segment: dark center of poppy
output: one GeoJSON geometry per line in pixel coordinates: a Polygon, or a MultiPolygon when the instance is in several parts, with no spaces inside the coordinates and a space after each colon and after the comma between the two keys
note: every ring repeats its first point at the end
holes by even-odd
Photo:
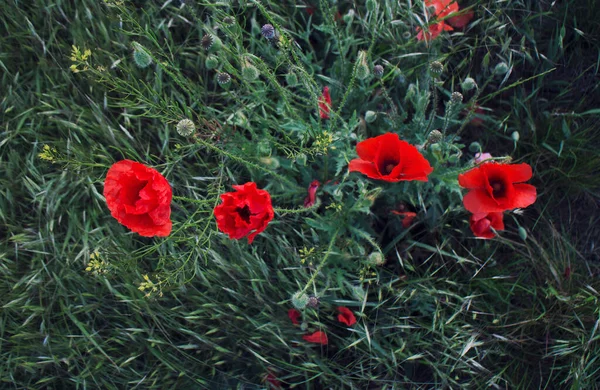
{"type": "Polygon", "coordinates": [[[148,183],[148,181],[136,181],[138,182],[133,182],[130,186],[124,187],[123,191],[124,195],[125,203],[132,206],[135,206],[137,202],[141,199],[140,192],[148,183]]]}
{"type": "Polygon", "coordinates": [[[250,217],[252,214],[247,204],[243,207],[238,207],[237,206],[236,211],[240,216],[246,223],[250,223],[250,217]]]}
{"type": "Polygon", "coordinates": [[[398,164],[398,162],[397,161],[385,160],[379,167],[379,171],[384,175],[389,175],[398,164]]]}
{"type": "Polygon", "coordinates": [[[490,180],[490,185],[492,189],[492,194],[494,198],[497,198],[502,197],[505,195],[506,189],[504,182],[500,180],[490,180]]]}

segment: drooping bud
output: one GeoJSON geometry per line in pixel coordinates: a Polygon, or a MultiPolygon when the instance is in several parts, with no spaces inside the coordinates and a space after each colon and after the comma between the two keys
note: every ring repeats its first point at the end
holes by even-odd
{"type": "Polygon", "coordinates": [[[511,135],[511,137],[515,143],[519,141],[520,137],[520,135],[518,131],[514,131],[511,135]]]}
{"type": "Polygon", "coordinates": [[[133,60],[137,67],[141,68],[145,68],[149,66],[152,62],[152,58],[148,52],[143,46],[136,42],[134,42],[133,45],[134,50],[133,53],[133,60]]]}
{"type": "Polygon", "coordinates": [[[365,114],[365,121],[368,123],[373,123],[377,118],[377,113],[369,110],[365,114]]]}
{"type": "Polygon", "coordinates": [[[469,151],[473,153],[477,153],[482,151],[480,143],[476,142],[472,142],[469,146],[469,151]]]}
{"type": "Polygon", "coordinates": [[[520,226],[519,225],[518,231],[519,237],[524,241],[526,240],[528,235],[526,229],[520,226]]]}
{"type": "Polygon", "coordinates": [[[477,85],[474,79],[470,77],[468,77],[462,82],[461,87],[464,92],[465,92],[469,91],[475,88],[477,88],[477,85]]]}
{"type": "Polygon", "coordinates": [[[307,305],[309,301],[309,297],[303,292],[301,291],[297,291],[299,292],[294,293],[292,297],[291,298],[291,302],[294,307],[299,310],[304,309],[307,305]]]}
{"type": "Polygon", "coordinates": [[[247,81],[250,82],[254,81],[258,78],[260,74],[257,68],[250,63],[250,62],[246,60],[243,65],[242,68],[242,78],[247,81]]]}
{"type": "Polygon", "coordinates": [[[186,137],[191,135],[195,130],[195,126],[194,122],[188,119],[181,119],[177,124],[176,129],[178,133],[182,136],[186,137]]]}
{"type": "Polygon", "coordinates": [[[354,18],[355,14],[355,13],[354,9],[349,9],[347,13],[343,16],[343,21],[347,24],[351,24],[354,18]]]}
{"type": "Polygon", "coordinates": [[[509,66],[504,62],[499,62],[495,67],[493,73],[500,76],[505,74],[508,72],[509,68],[509,66]]]}

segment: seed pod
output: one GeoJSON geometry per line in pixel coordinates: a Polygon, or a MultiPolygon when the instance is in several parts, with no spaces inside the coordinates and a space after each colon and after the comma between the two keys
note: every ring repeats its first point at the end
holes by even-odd
{"type": "Polygon", "coordinates": [[[218,65],[219,64],[218,57],[214,55],[208,55],[205,61],[205,67],[210,70],[213,69],[215,69],[218,65]]]}
{"type": "Polygon", "coordinates": [[[186,137],[191,135],[195,130],[195,126],[194,122],[188,119],[183,119],[178,122],[178,123],[176,127],[177,132],[182,136],[186,137]]]}
{"type": "Polygon", "coordinates": [[[434,74],[435,75],[441,75],[443,71],[444,68],[442,63],[438,61],[434,61],[430,63],[430,72],[434,74]]]}
{"type": "Polygon", "coordinates": [[[373,72],[376,77],[382,77],[384,73],[384,69],[382,65],[375,65],[373,69],[373,72]]]}

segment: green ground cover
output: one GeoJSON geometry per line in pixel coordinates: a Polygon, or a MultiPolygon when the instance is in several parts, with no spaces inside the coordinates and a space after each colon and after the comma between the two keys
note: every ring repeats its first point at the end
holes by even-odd
{"type": "Polygon", "coordinates": [[[437,388],[596,388],[600,382],[600,156],[599,13],[594,1],[460,0],[461,15],[474,13],[468,24],[427,41],[417,40],[417,30],[431,31],[439,22],[421,1],[119,1],[5,0],[0,5],[0,385],[6,389],[241,388],[285,388],[428,389],[437,388]],[[499,161],[531,164],[537,195],[534,205],[504,213],[505,229],[490,241],[474,238],[456,176],[471,168],[477,151],[488,152],[499,161]],[[173,187],[172,231],[168,237],[145,238],[120,225],[110,214],[103,193],[108,168],[126,158],[159,170],[173,187]],[[420,149],[434,169],[427,182],[386,183],[347,170],[359,142],[391,131],[420,149]],[[250,180],[271,194],[276,216],[253,242],[232,239],[218,230],[213,211],[223,193],[250,180]],[[348,327],[336,319],[340,305],[351,309],[358,322],[348,327]],[[323,87],[329,87],[332,101],[328,119],[320,118],[323,87]],[[320,182],[315,206],[302,207],[312,181],[320,182]],[[328,334],[327,346],[308,342],[302,336],[318,331],[328,334]],[[183,118],[195,122],[192,136],[182,136],[175,128],[183,118]],[[300,324],[294,325],[287,314],[296,305],[301,312],[300,324]],[[266,24],[274,26],[273,39],[260,29],[266,24]],[[319,300],[307,307],[300,293],[319,300]],[[397,212],[415,212],[412,224],[397,212]],[[442,139],[432,139],[431,130],[440,130],[442,139]]]}

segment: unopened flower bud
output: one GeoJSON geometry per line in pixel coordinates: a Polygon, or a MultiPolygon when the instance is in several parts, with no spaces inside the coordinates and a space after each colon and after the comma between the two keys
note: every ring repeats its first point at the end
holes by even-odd
{"type": "Polygon", "coordinates": [[[195,130],[195,126],[194,122],[188,119],[181,119],[177,124],[176,129],[178,133],[182,136],[186,137],[191,135],[195,130]]]}
{"type": "Polygon", "coordinates": [[[242,78],[247,81],[250,82],[254,81],[258,78],[260,74],[257,68],[251,64],[249,63],[251,62],[246,61],[242,67],[242,78]]]}
{"type": "Polygon", "coordinates": [[[265,38],[270,39],[271,39],[275,37],[275,31],[274,27],[270,24],[264,24],[261,29],[261,33],[265,38]]]}
{"type": "Polygon", "coordinates": [[[377,4],[376,0],[367,0],[366,3],[366,7],[369,12],[373,12],[376,10],[377,4]]]}
{"type": "Polygon", "coordinates": [[[291,302],[294,307],[299,310],[304,309],[307,305],[309,301],[309,298],[304,292],[298,291],[291,297],[291,302]]]}
{"type": "Polygon", "coordinates": [[[137,67],[141,68],[145,68],[149,66],[152,62],[152,58],[145,48],[135,41],[133,44],[134,49],[133,54],[133,60],[137,67]]]}
{"type": "Polygon", "coordinates": [[[215,69],[218,65],[219,64],[218,57],[214,55],[208,55],[205,61],[205,67],[210,70],[211,69],[215,69]]]}
{"type": "Polygon", "coordinates": [[[286,81],[289,86],[296,86],[298,83],[298,79],[296,73],[290,71],[290,72],[286,74],[285,79],[286,77],[286,81]]]}
{"type": "Polygon", "coordinates": [[[343,16],[343,21],[347,24],[353,23],[352,22],[354,18],[355,14],[355,13],[354,9],[349,9],[347,13],[343,16]]]}
{"type": "Polygon", "coordinates": [[[462,82],[461,87],[464,92],[469,91],[477,87],[477,85],[474,79],[470,77],[468,77],[462,82]]]}
{"type": "Polygon", "coordinates": [[[368,123],[372,123],[377,119],[377,115],[376,112],[368,110],[365,114],[365,121],[368,123]]]}
{"type": "Polygon", "coordinates": [[[469,151],[473,153],[476,153],[481,152],[481,145],[477,142],[472,142],[469,146],[469,151]]]}
{"type": "Polygon", "coordinates": [[[451,103],[454,104],[458,104],[462,103],[463,99],[463,95],[459,92],[453,92],[451,95],[451,103]]]}
{"type": "Polygon", "coordinates": [[[274,170],[275,170],[279,168],[280,167],[280,163],[278,159],[273,157],[264,157],[259,160],[269,169],[274,170]]]}
{"type": "Polygon", "coordinates": [[[361,80],[365,79],[369,76],[370,72],[369,67],[367,63],[367,55],[365,51],[360,51],[358,55],[358,62],[356,70],[356,77],[361,80]]]}
{"type": "Polygon", "coordinates": [[[526,229],[520,226],[518,229],[518,233],[520,238],[524,241],[526,240],[528,235],[526,229]]]}
{"type": "Polygon", "coordinates": [[[373,72],[376,77],[382,77],[384,73],[384,69],[382,65],[375,65],[373,69],[373,72]]]}
{"type": "Polygon", "coordinates": [[[518,131],[514,131],[511,135],[511,137],[515,143],[519,141],[520,137],[520,135],[518,131]]]}
{"type": "Polygon", "coordinates": [[[495,67],[493,73],[496,75],[503,75],[507,73],[509,69],[509,66],[504,62],[499,62],[495,67]]]}
{"type": "Polygon", "coordinates": [[[373,252],[368,256],[367,260],[369,264],[373,264],[379,266],[383,265],[385,262],[385,258],[381,252],[373,252]]]}
{"type": "Polygon", "coordinates": [[[438,61],[434,61],[430,63],[430,71],[435,75],[441,75],[443,71],[444,68],[442,63],[438,61]]]}

